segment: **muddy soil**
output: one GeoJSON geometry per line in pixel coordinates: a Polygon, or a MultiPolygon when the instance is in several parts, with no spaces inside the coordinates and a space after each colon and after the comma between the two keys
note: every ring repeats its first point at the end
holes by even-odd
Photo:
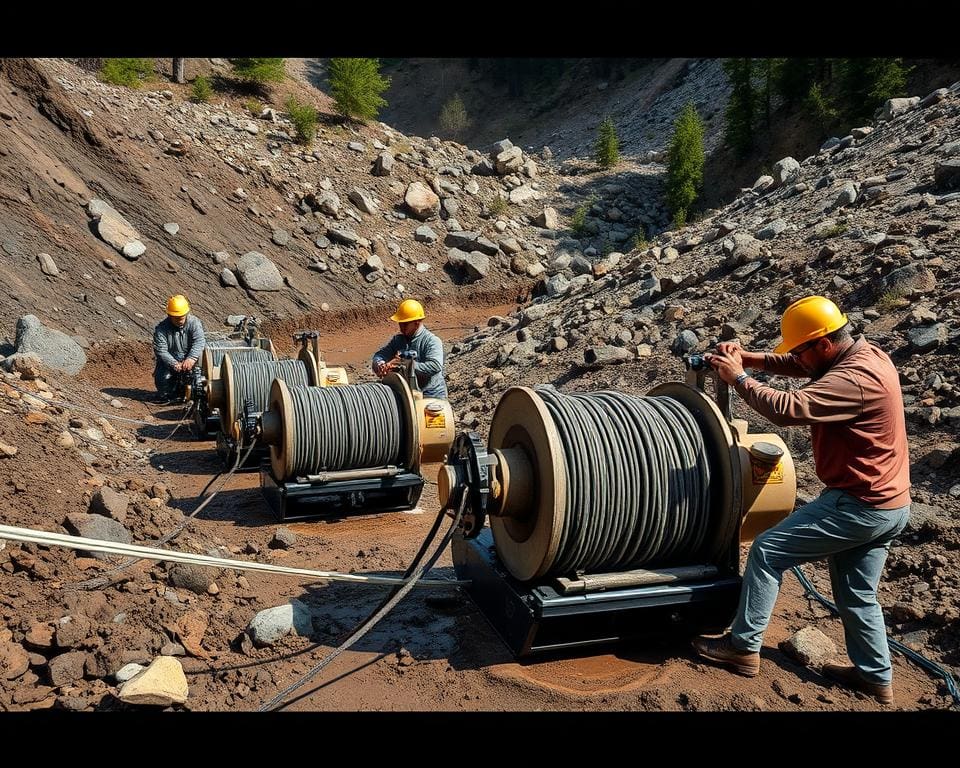
{"type": "MultiPolygon", "coordinates": [[[[11,710],[51,707],[102,710],[122,709],[111,674],[122,661],[147,662],[160,651],[178,654],[190,686],[186,709],[201,711],[254,711],[303,677],[356,628],[385,595],[385,587],[316,582],[268,573],[229,571],[213,575],[218,589],[199,593],[171,585],[169,565],[141,562],[114,585],[92,590],[76,589],[75,584],[103,572],[108,564],[70,551],[8,542],[0,555],[0,648],[26,647],[30,669],[16,678],[0,677],[0,707],[11,710]],[[312,625],[304,636],[290,635],[272,647],[255,648],[243,633],[255,613],[293,599],[305,602],[311,609],[312,625]],[[183,655],[174,626],[188,613],[207,622],[199,653],[183,655]],[[67,683],[52,685],[51,661],[65,651],[85,653],[83,673],[67,683]],[[72,640],[62,628],[67,623],[84,627],[72,640]]],[[[284,709],[296,711],[730,711],[871,711],[883,709],[874,701],[834,685],[784,654],[778,645],[801,627],[814,626],[843,648],[841,622],[807,597],[793,575],[787,575],[764,645],[761,675],[749,680],[697,661],[686,638],[656,638],[616,647],[585,649],[565,656],[517,661],[466,593],[455,587],[418,588],[353,646],[283,702],[284,709]]],[[[152,367],[147,342],[91,350],[91,360],[77,379],[49,377],[55,398],[150,424],[113,423],[117,433],[111,438],[95,414],[48,407],[33,415],[7,387],[0,414],[0,442],[20,447],[15,457],[0,460],[0,504],[6,524],[57,530],[68,513],[86,512],[92,491],[104,484],[125,490],[133,500],[126,523],[138,543],[158,538],[198,505],[197,495],[222,467],[210,441],[198,441],[183,427],[170,437],[181,408],[148,403],[152,367]],[[66,429],[87,455],[56,442],[66,429]]],[[[261,496],[257,472],[237,472],[173,544],[175,548],[296,567],[397,576],[408,566],[438,513],[435,465],[426,465],[424,493],[413,511],[286,524],[297,540],[288,550],[270,547],[279,523],[261,496]]],[[[325,333],[322,344],[331,365],[347,365],[355,382],[373,379],[366,367],[371,353],[394,332],[391,322],[352,323],[325,333]]],[[[946,709],[950,703],[943,685],[895,654],[895,710],[946,709]]],[[[450,342],[494,315],[509,312],[512,305],[460,307],[437,304],[427,324],[450,342]]],[[[819,590],[830,595],[826,569],[808,566],[805,571],[819,590]]],[[[440,558],[430,576],[454,578],[449,548],[440,558]]],[[[18,388],[36,388],[34,382],[14,381],[18,388]]]]}

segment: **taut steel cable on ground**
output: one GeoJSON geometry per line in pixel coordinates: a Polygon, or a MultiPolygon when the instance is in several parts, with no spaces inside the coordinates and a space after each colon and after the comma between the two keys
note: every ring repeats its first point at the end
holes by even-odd
{"type": "Polygon", "coordinates": [[[431,569],[447,546],[460,522],[466,503],[465,494],[447,531],[427,563],[419,565],[434,537],[445,514],[445,510],[440,511],[413,561],[404,574],[405,583],[394,588],[346,640],[306,673],[296,682],[281,691],[269,701],[259,707],[257,711],[269,711],[275,708],[291,693],[303,686],[343,652],[357,642],[399,603],[413,587],[420,583],[423,576],[431,569]]]}

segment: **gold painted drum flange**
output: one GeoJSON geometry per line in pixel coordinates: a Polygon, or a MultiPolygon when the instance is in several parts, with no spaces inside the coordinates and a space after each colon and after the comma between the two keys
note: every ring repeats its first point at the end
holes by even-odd
{"type": "Polygon", "coordinates": [[[510,387],[504,392],[493,415],[488,442],[488,451],[521,448],[529,458],[534,476],[531,485],[533,502],[526,517],[489,517],[498,556],[510,573],[519,580],[527,581],[546,574],[556,559],[565,520],[566,498],[566,477],[564,453],[556,427],[546,405],[533,389],[523,387],[510,387]]]}
{"type": "Polygon", "coordinates": [[[401,439],[401,457],[406,460],[401,461],[410,473],[419,474],[420,470],[420,437],[417,419],[416,405],[411,388],[402,375],[392,371],[382,378],[381,382],[392,390],[396,396],[404,435],[401,439]]]}
{"type": "Polygon", "coordinates": [[[294,431],[293,408],[288,386],[282,379],[274,379],[271,388],[268,411],[278,422],[280,426],[278,440],[270,444],[271,467],[274,478],[280,483],[293,477],[294,472],[293,461],[294,431]]]}
{"type": "Polygon", "coordinates": [[[685,383],[669,382],[655,386],[647,393],[648,397],[669,397],[677,401],[690,412],[701,431],[711,463],[709,529],[713,534],[712,538],[704,542],[706,562],[722,562],[727,558],[732,547],[736,547],[737,535],[743,504],[743,492],[741,482],[739,449],[731,429],[716,403],[701,391],[685,383]]]}

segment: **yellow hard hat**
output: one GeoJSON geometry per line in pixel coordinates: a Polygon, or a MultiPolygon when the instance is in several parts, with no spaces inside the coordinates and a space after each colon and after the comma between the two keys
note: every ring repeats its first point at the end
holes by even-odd
{"type": "Polygon", "coordinates": [[[424,309],[421,303],[414,299],[407,299],[400,303],[396,313],[390,319],[395,322],[402,323],[423,319],[425,316],[424,309]]]}
{"type": "Polygon", "coordinates": [[[186,315],[190,312],[190,306],[186,297],[178,294],[170,297],[167,303],[166,311],[168,316],[179,317],[186,315]]]}
{"type": "Polygon", "coordinates": [[[823,296],[807,296],[792,303],[785,311],[781,320],[781,333],[783,340],[775,349],[776,353],[788,352],[807,342],[827,335],[847,324],[848,320],[835,303],[823,296]]]}

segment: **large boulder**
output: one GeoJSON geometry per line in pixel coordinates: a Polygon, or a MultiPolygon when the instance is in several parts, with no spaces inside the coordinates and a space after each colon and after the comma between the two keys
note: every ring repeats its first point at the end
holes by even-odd
{"type": "Polygon", "coordinates": [[[86,356],[82,347],[72,338],[63,332],[46,327],[35,315],[29,314],[18,318],[16,330],[16,352],[27,354],[35,354],[47,367],[62,371],[70,375],[76,375],[86,363],[86,356]]]}
{"type": "Polygon", "coordinates": [[[410,184],[405,194],[404,202],[413,215],[420,220],[426,220],[437,215],[440,209],[440,198],[431,189],[421,182],[417,181],[410,184]]]}
{"type": "Polygon", "coordinates": [[[105,201],[98,199],[92,199],[87,206],[88,213],[97,224],[97,231],[102,239],[131,260],[136,260],[145,251],[145,247],[142,243],[140,234],[123,216],[105,201]]]}
{"type": "Polygon", "coordinates": [[[237,269],[241,283],[247,288],[256,291],[280,291],[283,286],[283,279],[276,265],[260,252],[252,251],[245,254],[238,262],[237,269]]]}

